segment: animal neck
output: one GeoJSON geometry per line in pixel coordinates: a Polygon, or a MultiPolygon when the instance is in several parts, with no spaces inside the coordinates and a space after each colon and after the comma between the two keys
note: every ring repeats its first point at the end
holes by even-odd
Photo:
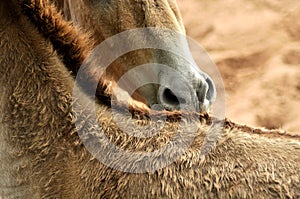
{"type": "MultiPolygon", "coordinates": [[[[62,60],[68,70],[72,72],[73,77],[76,77],[80,68],[82,65],[83,61],[87,58],[90,53],[94,43],[92,39],[86,34],[82,32],[80,33],[71,23],[64,20],[60,12],[58,12],[55,6],[47,0],[45,1],[20,0],[19,3],[21,8],[24,13],[34,25],[38,28],[39,32],[45,39],[50,41],[56,51],[62,56],[62,60]]],[[[110,105],[110,95],[105,92],[106,90],[107,84],[104,80],[100,79],[95,79],[93,72],[89,69],[84,71],[81,75],[88,80],[87,84],[94,84],[98,85],[96,96],[103,103],[110,105]]],[[[85,91],[86,87],[82,87],[85,91]]]]}

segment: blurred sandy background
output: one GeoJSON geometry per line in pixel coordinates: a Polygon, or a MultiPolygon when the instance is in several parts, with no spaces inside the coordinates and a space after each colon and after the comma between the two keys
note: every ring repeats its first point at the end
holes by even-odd
{"type": "Polygon", "coordinates": [[[260,126],[270,128],[279,128],[300,133],[300,1],[298,0],[219,0],[178,0],[179,5],[187,31],[187,35],[196,40],[207,50],[213,60],[217,65],[224,81],[226,92],[226,113],[227,117],[234,121],[255,126],[260,126]]]}

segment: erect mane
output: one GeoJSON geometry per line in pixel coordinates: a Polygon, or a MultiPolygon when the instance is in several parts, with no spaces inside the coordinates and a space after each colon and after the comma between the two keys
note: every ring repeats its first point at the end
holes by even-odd
{"type": "Polygon", "coordinates": [[[294,133],[288,132],[284,130],[276,129],[271,129],[273,130],[262,128],[257,128],[246,125],[239,124],[235,122],[230,121],[228,118],[226,118],[224,124],[224,128],[229,129],[237,129],[243,132],[249,133],[252,134],[256,134],[268,137],[279,138],[285,137],[284,138],[296,139],[300,140],[300,133],[294,133]]]}

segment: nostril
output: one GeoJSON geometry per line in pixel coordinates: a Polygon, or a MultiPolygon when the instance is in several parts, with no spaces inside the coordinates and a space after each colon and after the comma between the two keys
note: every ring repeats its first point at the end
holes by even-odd
{"type": "Polygon", "coordinates": [[[215,101],[216,97],[216,89],[215,85],[213,81],[210,77],[207,77],[206,82],[208,85],[208,90],[206,95],[206,99],[210,101],[211,102],[215,101]]]}
{"type": "Polygon", "coordinates": [[[181,104],[187,103],[185,102],[187,101],[183,98],[177,96],[170,90],[172,89],[167,88],[163,90],[162,96],[163,102],[171,106],[175,107],[181,104]]]}

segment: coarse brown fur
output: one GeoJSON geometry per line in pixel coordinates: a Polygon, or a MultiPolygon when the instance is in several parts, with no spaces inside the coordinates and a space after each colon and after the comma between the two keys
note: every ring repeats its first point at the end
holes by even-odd
{"type": "Polygon", "coordinates": [[[46,39],[49,39],[57,52],[63,57],[63,61],[70,71],[71,71],[76,75],[84,59],[88,56],[92,49],[93,44],[90,37],[89,39],[86,34],[80,34],[78,30],[74,28],[70,22],[63,20],[62,15],[59,13],[54,5],[48,1],[30,0],[18,0],[23,12],[36,26],[46,39]],[[36,12],[38,11],[44,11],[42,12],[36,12]],[[83,45],[86,48],[82,48],[83,45]]]}
{"type": "MultiPolygon", "coordinates": [[[[37,0],[18,0],[21,7],[22,11],[29,19],[39,30],[46,40],[50,40],[54,48],[61,57],[63,62],[69,71],[71,71],[73,76],[76,77],[78,74],[79,69],[84,61],[89,55],[94,47],[95,43],[87,31],[80,33],[78,29],[73,26],[71,22],[64,21],[62,15],[52,3],[47,0],[43,1],[37,0]]],[[[98,86],[96,95],[102,102],[106,102],[107,105],[110,105],[110,95],[106,91],[107,87],[102,78],[98,80],[99,79],[90,78],[90,82],[97,82],[98,86]]],[[[84,71],[87,73],[82,75],[88,75],[93,78],[93,75],[88,71],[84,71]]]]}
{"type": "MultiPolygon", "coordinates": [[[[91,122],[93,113],[86,104],[94,104],[92,100],[81,93],[81,98],[72,101],[74,80],[60,60],[52,46],[31,22],[22,13],[16,1],[1,1],[0,6],[0,47],[0,92],[1,96],[0,127],[0,198],[9,198],[197,198],[300,198],[300,137],[243,127],[226,120],[225,125],[220,131],[220,135],[216,144],[208,145],[204,144],[205,137],[213,140],[219,130],[208,131],[211,117],[196,114],[186,115],[181,118],[167,121],[161,131],[158,120],[126,118],[122,111],[113,116],[111,107],[101,104],[96,104],[96,112],[100,126],[91,122]],[[108,167],[92,156],[82,142],[90,143],[105,151],[97,142],[103,132],[112,143],[125,150],[142,151],[154,151],[172,140],[177,133],[181,125],[183,137],[196,136],[190,148],[174,162],[165,168],[138,174],[121,172],[108,167]],[[134,138],[121,131],[120,126],[126,126],[133,122],[142,126],[148,124],[153,131],[157,131],[156,135],[150,138],[134,138]],[[94,139],[90,139],[90,129],[94,132],[94,139]],[[202,154],[203,145],[205,150],[211,151],[207,154],[202,154]],[[78,134],[86,135],[79,138],[78,134]]],[[[162,162],[138,162],[141,166],[145,164],[158,165],[162,162]]],[[[128,169],[134,171],[131,165],[124,165],[128,169]]],[[[133,132],[141,133],[137,127],[133,132]]],[[[110,157],[112,152],[103,158],[110,157]]]]}

